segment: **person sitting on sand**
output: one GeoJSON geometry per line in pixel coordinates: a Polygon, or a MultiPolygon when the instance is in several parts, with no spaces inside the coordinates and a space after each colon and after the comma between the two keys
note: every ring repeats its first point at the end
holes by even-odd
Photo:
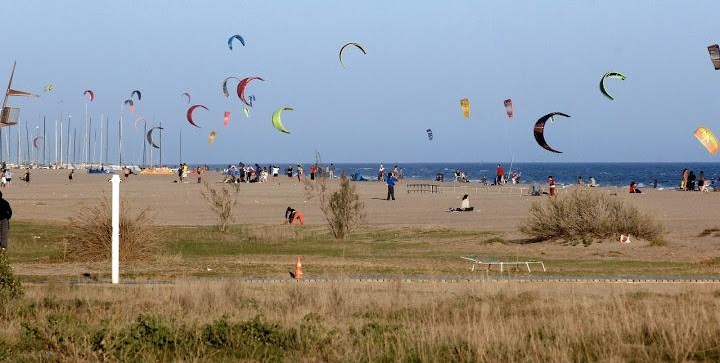
{"type": "Polygon", "coordinates": [[[592,187],[596,187],[599,185],[596,182],[595,178],[592,176],[591,175],[589,181],[590,179],[589,186],[592,187]]]}
{"type": "Polygon", "coordinates": [[[296,222],[294,221],[299,221],[300,225],[304,225],[304,219],[302,213],[290,207],[288,207],[285,213],[285,218],[287,222],[287,223],[292,224],[296,222]]]}
{"type": "Polygon", "coordinates": [[[449,212],[450,211],[473,211],[474,207],[470,207],[469,202],[469,198],[468,194],[465,194],[462,199],[460,208],[450,208],[449,212]]]}
{"type": "Polygon", "coordinates": [[[632,181],[629,187],[629,193],[641,193],[641,191],[637,186],[636,182],[632,181]]]}

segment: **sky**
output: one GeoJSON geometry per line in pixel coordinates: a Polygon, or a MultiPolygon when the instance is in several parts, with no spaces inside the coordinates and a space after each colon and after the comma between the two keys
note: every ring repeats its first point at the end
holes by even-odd
{"type": "MultiPolygon", "coordinates": [[[[162,160],[164,164],[310,162],[319,154],[323,162],[684,162],[716,162],[692,134],[701,125],[720,133],[719,72],[713,69],[706,46],[720,42],[719,0],[685,2],[664,0],[510,1],[207,1],[167,0],[141,1],[0,1],[0,84],[5,86],[14,60],[17,66],[13,88],[38,93],[41,98],[11,98],[11,106],[21,108],[19,125],[3,129],[2,144],[4,158],[15,161],[19,135],[22,158],[27,159],[27,141],[41,135],[45,117],[46,159],[55,161],[56,124],[63,122],[65,146],[68,117],[80,144],[86,126],[85,107],[93,125],[89,154],[100,160],[100,118],[109,122],[108,162],[118,163],[118,129],[122,111],[123,163],[140,163],[146,146],[143,121],[136,128],[133,121],[144,116],[148,128],[162,125],[162,160]],[[246,119],[231,79],[229,99],[222,94],[222,81],[228,77],[261,76],[265,81],[251,81],[246,93],[257,97],[246,119]],[[545,135],[548,144],[564,153],[554,154],[539,147],[532,134],[535,120],[555,110],[572,115],[547,124],[545,135]],[[628,78],[605,82],[614,102],[601,95],[598,85],[603,73],[619,70],[628,78]],[[192,104],[204,104],[210,109],[195,111],[196,128],[187,123],[185,92],[192,94],[192,104]],[[281,118],[290,135],[272,128],[271,114],[280,107],[292,107],[281,118]],[[144,95],[133,113],[121,106],[135,88],[144,95]],[[350,41],[363,45],[367,55],[351,47],[344,52],[345,68],[338,61],[339,48],[350,41]],[[247,43],[228,50],[227,39],[239,33],[247,43]],[[471,117],[465,120],[459,105],[462,98],[470,99],[471,117]],[[515,116],[508,120],[502,101],[511,98],[515,116]],[[89,104],[82,91],[94,89],[96,100],[89,104]],[[229,127],[223,127],[223,112],[232,112],[229,127]],[[207,143],[210,131],[218,133],[213,144],[207,143]],[[51,93],[42,90],[49,82],[55,87],[51,93]],[[428,140],[427,129],[433,129],[433,140],[428,140]]],[[[159,151],[153,151],[153,163],[159,163],[159,151]]],[[[75,159],[84,160],[79,147],[75,159]]],[[[42,151],[30,150],[38,159],[42,151]]]]}

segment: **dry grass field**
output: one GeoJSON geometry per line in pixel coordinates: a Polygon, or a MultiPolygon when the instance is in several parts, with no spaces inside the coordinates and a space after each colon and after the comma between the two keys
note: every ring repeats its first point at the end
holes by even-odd
{"type": "MultiPolygon", "coordinates": [[[[2,189],[15,211],[11,228],[9,259],[26,290],[24,297],[1,304],[0,358],[9,361],[334,361],[386,362],[603,361],[720,361],[720,284],[688,284],[525,283],[482,280],[484,276],[657,277],[720,276],[720,225],[714,216],[720,213],[719,193],[687,193],[651,190],[641,195],[628,195],[609,189],[606,198],[624,203],[661,225],[660,235],[622,245],[613,236],[539,241],[519,231],[535,202],[547,199],[523,195],[512,189],[472,188],[450,183],[441,194],[406,194],[399,185],[396,202],[383,201],[384,187],[381,183],[356,183],[368,218],[343,241],[332,238],[315,199],[308,199],[302,184],[283,178],[272,183],[240,185],[235,223],[224,233],[218,231],[214,214],[201,195],[202,185],[173,183],[173,177],[135,175],[121,185],[123,195],[132,213],[148,209],[147,226],[134,238],[142,244],[143,236],[158,243],[151,255],[122,262],[120,286],[109,285],[110,267],[106,257],[95,260],[80,254],[70,218],[92,211],[111,190],[106,176],[78,175],[70,183],[62,172],[40,170],[33,174],[33,182],[2,189]],[[472,271],[462,255],[478,255],[503,261],[543,260],[549,271],[472,271]],[[302,256],[306,278],[384,277],[394,282],[297,282],[289,278],[296,256],[302,256]],[[406,277],[473,277],[481,280],[461,283],[399,282],[406,277]],[[303,211],[306,226],[283,225],[283,213],[288,205],[303,211]],[[448,213],[448,206],[459,206],[460,195],[469,192],[476,212],[448,213]],[[252,283],[254,278],[284,281],[279,283],[252,283]],[[708,213],[687,213],[701,207],[708,213]]],[[[560,199],[570,194],[571,190],[561,190],[560,199]]],[[[574,230],[582,232],[582,224],[574,223],[574,230]]],[[[207,176],[212,184],[217,176],[207,176]]]]}

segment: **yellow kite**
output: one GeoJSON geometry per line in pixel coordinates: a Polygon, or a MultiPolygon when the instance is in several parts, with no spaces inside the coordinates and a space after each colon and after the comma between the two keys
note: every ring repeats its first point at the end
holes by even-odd
{"type": "Polygon", "coordinates": [[[460,104],[465,118],[469,118],[470,116],[470,104],[468,99],[466,98],[464,98],[460,100],[460,104]]]}
{"type": "Polygon", "coordinates": [[[714,134],[710,130],[703,126],[701,126],[696,130],[694,134],[698,141],[712,154],[716,154],[720,147],[718,140],[714,134]]]}

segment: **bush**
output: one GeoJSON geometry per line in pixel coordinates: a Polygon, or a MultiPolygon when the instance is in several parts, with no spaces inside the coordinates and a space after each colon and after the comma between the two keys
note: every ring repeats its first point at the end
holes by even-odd
{"type": "Polygon", "coordinates": [[[23,296],[24,292],[20,282],[13,272],[8,259],[6,251],[0,249],[0,303],[4,303],[10,300],[18,298],[23,296]]]}
{"type": "Polygon", "coordinates": [[[351,184],[348,178],[344,177],[340,179],[340,188],[330,193],[326,183],[326,178],[322,177],[316,182],[305,180],[305,189],[309,199],[317,195],[320,203],[320,208],[326,219],[329,228],[333,236],[337,239],[343,239],[349,235],[352,230],[361,224],[365,217],[364,208],[364,204],[361,200],[355,186],[351,184]]]}
{"type": "MultiPolygon", "coordinates": [[[[89,262],[108,261],[111,256],[112,221],[111,204],[108,198],[102,198],[92,206],[83,209],[75,216],[70,218],[69,230],[66,236],[66,257],[75,260],[89,262]]],[[[120,217],[120,258],[121,262],[144,260],[150,257],[157,251],[160,241],[160,237],[151,216],[148,208],[138,210],[134,208],[125,200],[121,200],[120,217]]]]}
{"type": "Polygon", "coordinates": [[[575,190],[567,195],[533,203],[530,208],[529,216],[520,230],[532,236],[538,240],[563,240],[571,242],[581,241],[588,245],[593,239],[616,238],[621,234],[629,234],[635,237],[653,241],[661,241],[662,225],[647,214],[643,213],[636,207],[625,203],[620,199],[610,197],[607,193],[584,190],[575,190]]]}
{"type": "Polygon", "coordinates": [[[227,186],[223,185],[222,187],[212,187],[206,180],[203,184],[205,189],[201,191],[201,194],[205,200],[207,200],[210,205],[211,210],[216,214],[218,221],[218,229],[222,232],[226,232],[230,223],[234,221],[233,210],[238,201],[239,188],[239,184],[232,184],[233,191],[227,186]]]}

